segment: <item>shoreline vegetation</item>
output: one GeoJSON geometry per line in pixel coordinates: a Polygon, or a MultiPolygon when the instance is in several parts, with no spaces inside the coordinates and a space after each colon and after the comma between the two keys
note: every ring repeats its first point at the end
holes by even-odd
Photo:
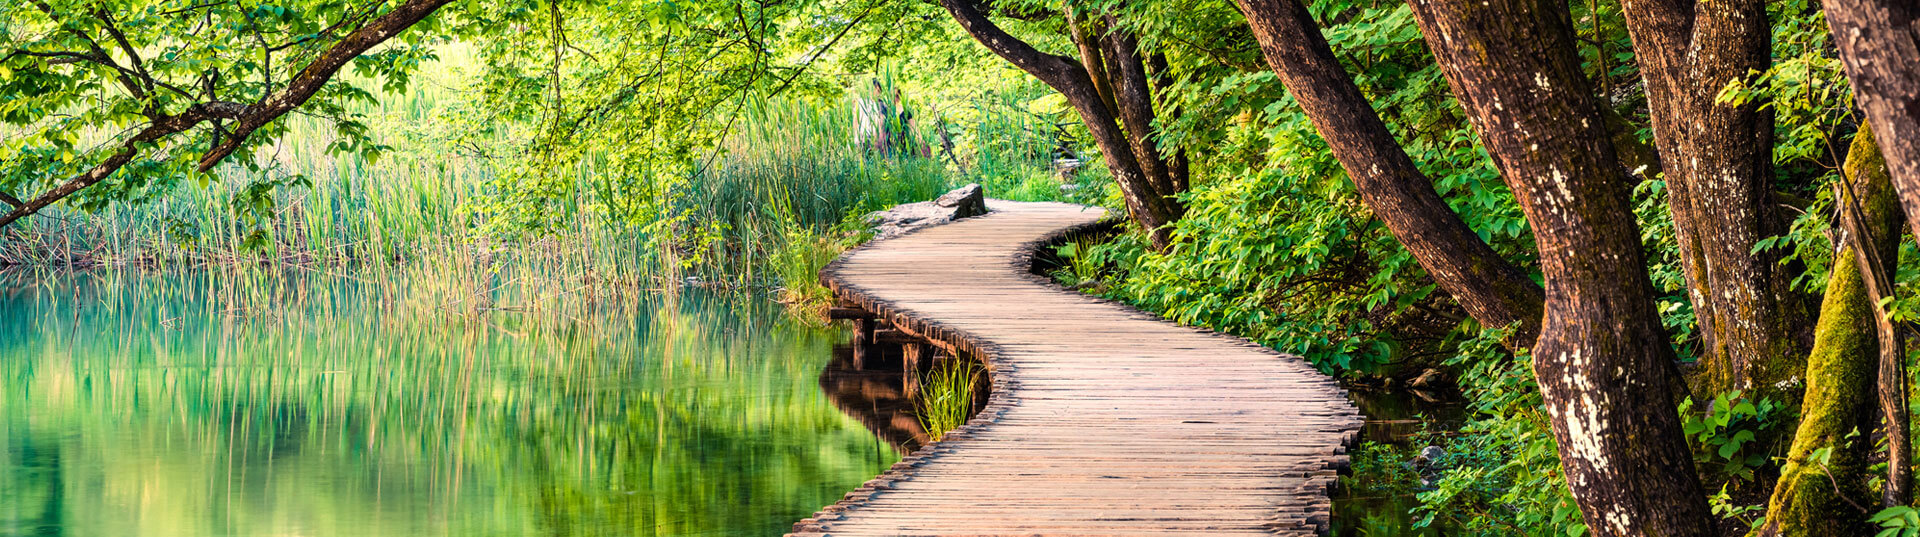
{"type": "Polygon", "coordinates": [[[1383,437],[1357,451],[1351,491],[1396,499],[1392,533],[1417,535],[1920,536],[1910,440],[1920,257],[1908,232],[1920,218],[1920,120],[1913,115],[1920,67],[1906,24],[1920,16],[1907,0],[1499,3],[1324,0],[940,0],[936,2],[567,0],[542,3],[399,0],[366,4],[39,0],[0,8],[0,201],[0,262],[32,268],[234,266],[446,275],[453,293],[533,282],[563,298],[695,286],[771,291],[803,314],[827,302],[816,271],[863,238],[865,213],[979,182],[992,197],[1096,204],[1131,221],[1121,235],[1056,248],[1062,285],[1302,356],[1352,387],[1456,395],[1465,417],[1383,437]]]}
{"type": "Polygon", "coordinates": [[[707,170],[641,187],[604,178],[611,156],[590,155],[528,193],[502,157],[449,141],[430,127],[466,112],[460,96],[478,60],[467,47],[455,45],[447,58],[427,62],[413,88],[352,109],[373,133],[374,153],[343,152],[331,124],[314,118],[292,117],[288,131],[246,165],[224,166],[204,184],[174,184],[96,211],[51,208],[0,232],[0,267],[156,269],[251,265],[361,271],[440,270],[451,278],[564,279],[598,290],[659,290],[674,286],[767,290],[801,311],[825,310],[827,297],[816,273],[845,250],[868,239],[866,214],[898,204],[928,200],[960,184],[979,181],[1023,199],[1063,199],[1061,185],[1098,184],[1099,177],[1061,178],[1052,169],[1059,133],[1027,107],[1041,94],[1016,84],[928,107],[967,108],[967,125],[947,119],[911,121],[919,106],[885,72],[868,78],[869,90],[836,97],[763,101],[742,110],[736,124],[702,160],[707,170]],[[529,197],[554,210],[534,222],[501,207],[529,197]]]}

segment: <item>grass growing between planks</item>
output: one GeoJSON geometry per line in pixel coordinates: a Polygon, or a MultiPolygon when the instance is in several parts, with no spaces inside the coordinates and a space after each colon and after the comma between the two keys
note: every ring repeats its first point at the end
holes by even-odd
{"type": "Polygon", "coordinates": [[[922,383],[916,409],[920,423],[931,439],[937,442],[947,433],[966,423],[974,413],[975,382],[978,376],[984,372],[980,365],[971,360],[957,358],[936,361],[936,365],[925,373],[913,372],[909,374],[923,374],[922,383]]]}

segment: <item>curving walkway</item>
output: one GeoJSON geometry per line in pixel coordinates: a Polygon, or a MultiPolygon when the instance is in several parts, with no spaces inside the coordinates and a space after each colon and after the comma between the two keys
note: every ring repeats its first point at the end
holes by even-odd
{"type": "Polygon", "coordinates": [[[1068,232],[1096,225],[1105,213],[1069,204],[990,201],[990,215],[924,229],[856,249],[821,274],[838,297],[945,348],[985,357],[995,386],[987,408],[966,426],[912,454],[884,474],[795,526],[795,534],[866,535],[1169,535],[1308,535],[1326,532],[1330,512],[1328,489],[1362,420],[1334,382],[1297,357],[1275,352],[1236,337],[1176,325],[1128,307],[1061,289],[1028,272],[1032,250],[1068,232]]]}

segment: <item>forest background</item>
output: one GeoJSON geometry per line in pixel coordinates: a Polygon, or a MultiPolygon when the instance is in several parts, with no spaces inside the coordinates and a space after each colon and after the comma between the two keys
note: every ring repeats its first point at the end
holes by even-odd
{"type": "MultiPolygon", "coordinates": [[[[1137,224],[1115,239],[1064,246],[1065,283],[1188,323],[1232,332],[1306,358],[1357,386],[1404,383],[1430,370],[1454,379],[1475,413],[1465,425],[1427,433],[1446,452],[1421,476],[1390,446],[1362,448],[1352,486],[1418,494],[1418,523],[1477,535],[1623,533],[1594,523],[1608,491],[1569,487],[1556,420],[1535,377],[1529,319],[1495,327],[1487,305],[1436,272],[1375,199],[1379,168],[1357,176],[1342,158],[1353,142],[1322,127],[1321,103],[1289,58],[1272,36],[1293,5],[1410,164],[1470,234],[1521,279],[1516,295],[1554,287],[1525,189],[1515,194],[1506,135],[1490,127],[1470,69],[1426,38],[1452,19],[1396,2],[1166,0],[1042,2],[728,1],[316,2],[31,2],[4,7],[0,66],[0,193],[15,210],[0,242],[0,264],[134,266],[251,264],[400,266],[561,279],[607,294],[677,284],[781,288],[800,309],[824,302],[813,272],[861,239],[864,213],[978,181],[995,197],[1103,204],[1137,224]],[[344,58],[364,28],[391,28],[344,58]]],[[[1764,57],[1705,84],[1696,117],[1673,112],[1652,26],[1635,3],[1504,4],[1493,12],[1548,29],[1564,18],[1567,56],[1605,128],[1630,221],[1622,228],[1641,255],[1660,346],[1685,386],[1642,394],[1670,409],[1699,480],[1677,502],[1627,495],[1633,522],[1658,526],[1711,510],[1677,533],[1920,534],[1920,515],[1894,496],[1909,449],[1878,424],[1871,394],[1893,384],[1905,395],[1912,355],[1897,343],[1898,377],[1859,376],[1861,362],[1880,368],[1876,323],[1911,332],[1920,268],[1896,225],[1877,227],[1888,271],[1853,269],[1844,220],[1883,220],[1894,211],[1856,207],[1889,172],[1866,128],[1822,5],[1804,0],[1743,3],[1764,57]],[[1747,206],[1770,219],[1729,252],[1785,305],[1712,314],[1786,325],[1784,365],[1747,365],[1698,311],[1721,309],[1698,289],[1746,289],[1689,272],[1702,247],[1689,219],[1747,206]],[[1720,111],[1738,111],[1762,202],[1691,207],[1670,182],[1679,158],[1655,132],[1663,120],[1715,125],[1720,111]],[[1853,375],[1836,404],[1810,380],[1831,369],[1853,375]]]]}

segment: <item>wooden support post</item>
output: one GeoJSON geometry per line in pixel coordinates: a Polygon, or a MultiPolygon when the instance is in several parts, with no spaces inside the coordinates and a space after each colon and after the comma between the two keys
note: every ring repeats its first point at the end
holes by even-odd
{"type": "Polygon", "coordinates": [[[929,344],[918,341],[902,344],[902,369],[915,374],[928,370],[937,349],[929,344]]]}
{"type": "Polygon", "coordinates": [[[877,361],[877,350],[874,339],[876,320],[869,318],[859,318],[854,320],[853,349],[853,370],[867,370],[870,364],[877,361]]]}

